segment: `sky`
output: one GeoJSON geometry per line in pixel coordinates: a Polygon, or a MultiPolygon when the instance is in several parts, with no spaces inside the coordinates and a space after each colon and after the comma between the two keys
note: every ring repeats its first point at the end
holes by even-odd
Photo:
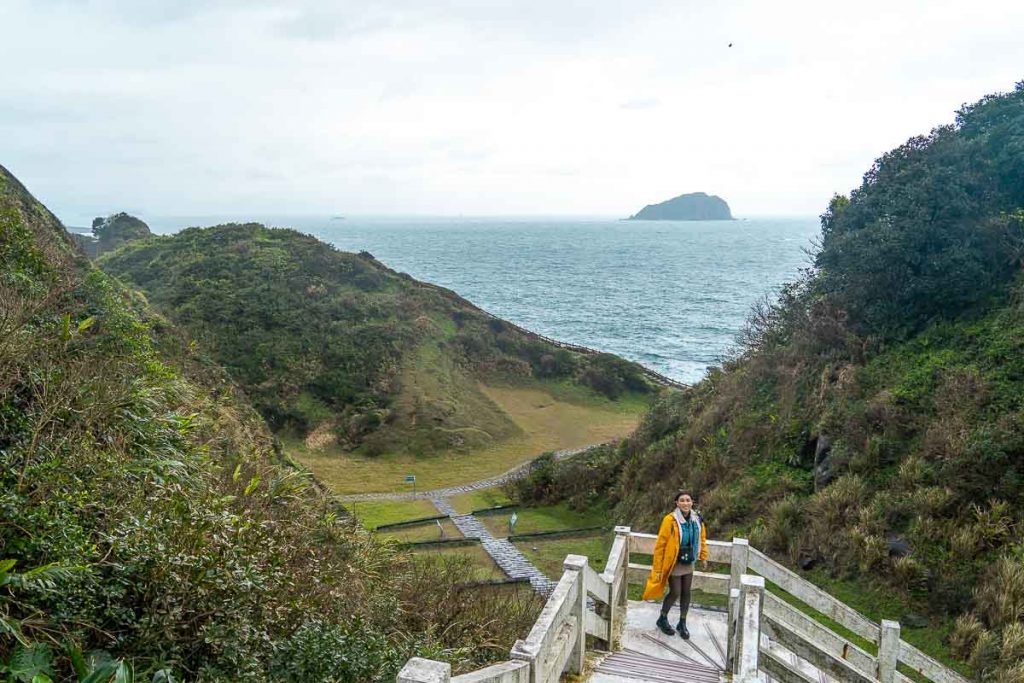
{"type": "Polygon", "coordinates": [[[1024,2],[903,1],[807,2],[544,0],[379,0],[372,2],[225,0],[0,0],[0,161],[68,224],[87,224],[91,217],[124,210],[141,215],[279,214],[406,215],[579,215],[620,217],[684,192],[703,191],[725,197],[737,216],[820,214],[833,194],[852,190],[875,158],[913,136],[952,121],[959,106],[1024,81],[1024,2]]]}

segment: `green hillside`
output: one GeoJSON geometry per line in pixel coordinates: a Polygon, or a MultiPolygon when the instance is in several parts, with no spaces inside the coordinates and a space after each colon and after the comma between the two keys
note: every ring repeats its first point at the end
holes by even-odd
{"type": "Polygon", "coordinates": [[[474,602],[454,587],[464,567],[418,562],[391,546],[379,544],[342,518],[306,477],[280,462],[267,427],[224,373],[166,321],[150,312],[143,299],[95,268],[78,252],[57,219],[0,166],[0,679],[23,682],[75,681],[392,681],[402,661],[416,653],[449,659],[461,671],[503,656],[536,615],[536,604],[514,596],[474,602]]]}
{"type": "Polygon", "coordinates": [[[174,235],[135,242],[100,260],[101,268],[146,293],[149,302],[189,332],[243,387],[275,432],[304,438],[315,447],[333,443],[361,454],[467,452],[497,444],[520,433],[516,422],[480,388],[479,383],[574,385],[607,401],[652,391],[639,366],[606,354],[587,355],[559,348],[491,317],[448,290],[421,283],[385,267],[368,254],[345,253],[296,231],[235,224],[203,229],[191,228],[174,235]]]}
{"type": "Polygon", "coordinates": [[[813,270],[752,312],[741,353],[688,392],[667,397],[647,415],[640,429],[616,454],[564,465],[521,487],[524,497],[569,498],[579,503],[610,493],[619,519],[652,530],[678,487],[693,488],[714,538],[748,535],[753,544],[812,571],[812,577],[847,592],[860,608],[906,623],[905,637],[942,655],[943,648],[981,674],[1016,681],[1024,676],[1024,162],[1024,82],[1013,93],[990,96],[959,111],[955,123],[915,138],[880,158],[849,197],[834,197],[822,219],[822,234],[813,270]],[[925,616],[932,628],[916,631],[914,614],[925,616]]]}

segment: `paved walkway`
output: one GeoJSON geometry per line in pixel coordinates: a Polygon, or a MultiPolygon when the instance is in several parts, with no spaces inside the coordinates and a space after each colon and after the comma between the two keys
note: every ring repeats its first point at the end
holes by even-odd
{"type": "MultiPolygon", "coordinates": [[[[339,495],[334,498],[341,502],[353,502],[375,500],[402,500],[425,499],[433,500],[496,486],[525,477],[530,472],[535,459],[518,466],[496,477],[445,488],[416,492],[391,492],[339,495]]],[[[556,451],[553,455],[556,460],[562,460],[585,452],[595,448],[617,442],[616,440],[606,443],[594,444],[578,448],[556,451]]]]}
{"type": "Polygon", "coordinates": [[[480,538],[482,547],[509,578],[527,578],[534,589],[543,596],[548,597],[557,583],[549,579],[538,569],[508,540],[495,538],[483,523],[471,514],[460,515],[445,498],[438,496],[430,500],[441,514],[447,514],[465,538],[480,538]]]}

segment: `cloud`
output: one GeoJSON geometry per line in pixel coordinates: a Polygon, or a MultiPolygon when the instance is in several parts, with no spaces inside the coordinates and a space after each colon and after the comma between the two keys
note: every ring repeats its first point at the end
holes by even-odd
{"type": "Polygon", "coordinates": [[[630,109],[634,110],[641,109],[649,109],[657,107],[661,105],[661,99],[654,97],[649,97],[647,98],[640,98],[628,100],[619,105],[621,109],[630,109]]]}
{"type": "Polygon", "coordinates": [[[745,0],[736,3],[580,1],[384,0],[374,3],[255,0],[94,0],[90,2],[8,0],[0,11],[0,47],[19,67],[0,71],[0,159],[61,215],[99,215],[130,205],[168,214],[257,211],[409,213],[574,213],[624,215],[651,201],[697,189],[715,192],[746,213],[818,213],[834,192],[849,192],[876,155],[951,118],[957,106],[995,90],[1012,88],[1024,59],[1024,4],[1006,2],[983,13],[950,0],[899,3],[865,0],[855,14],[823,3],[766,4],[745,0]]]}

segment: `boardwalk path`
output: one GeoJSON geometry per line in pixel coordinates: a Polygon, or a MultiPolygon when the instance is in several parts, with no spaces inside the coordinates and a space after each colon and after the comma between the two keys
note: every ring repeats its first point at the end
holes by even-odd
{"type": "MultiPolygon", "coordinates": [[[[480,539],[482,547],[509,578],[528,578],[535,591],[546,597],[554,589],[556,582],[548,578],[537,568],[508,540],[495,538],[485,526],[471,514],[459,514],[447,499],[452,496],[500,485],[526,476],[534,465],[533,459],[496,477],[450,487],[413,493],[409,492],[371,493],[341,495],[334,497],[342,503],[379,500],[402,500],[423,499],[430,500],[441,514],[448,515],[464,537],[480,539]]],[[[553,454],[555,460],[562,460],[607,444],[596,444],[578,448],[558,451],[553,454]]]]}
{"type": "Polygon", "coordinates": [[[465,538],[480,538],[482,547],[509,578],[527,578],[536,591],[547,598],[557,583],[547,577],[538,569],[508,540],[495,538],[485,526],[471,514],[459,515],[447,500],[439,497],[431,500],[440,513],[448,515],[465,538]]]}
{"type": "MultiPolygon", "coordinates": [[[[450,487],[413,493],[409,492],[391,492],[351,494],[334,496],[340,503],[376,500],[407,500],[420,499],[435,500],[499,485],[522,478],[527,475],[533,466],[534,460],[530,460],[496,477],[450,487]]],[[[607,444],[595,444],[573,449],[568,449],[554,452],[555,461],[565,459],[607,444]]]]}

